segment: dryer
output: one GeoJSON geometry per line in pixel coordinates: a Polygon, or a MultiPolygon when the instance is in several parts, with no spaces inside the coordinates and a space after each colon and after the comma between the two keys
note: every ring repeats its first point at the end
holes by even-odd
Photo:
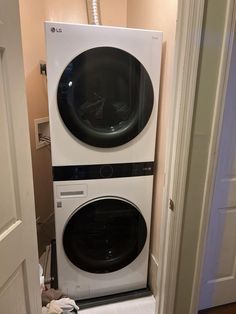
{"type": "Polygon", "coordinates": [[[57,250],[58,274],[59,288],[67,295],[75,299],[83,299],[102,296],[144,288],[147,286],[147,274],[149,250],[150,225],[152,201],[153,169],[153,163],[122,164],[112,165],[74,166],[57,168],[57,174],[54,178],[54,190],[57,250]],[[78,173],[81,173],[81,180],[73,180],[78,173]]]}
{"type": "Polygon", "coordinates": [[[87,165],[107,163],[120,163],[153,161],[155,148],[158,105],[159,84],[162,38],[162,32],[126,28],[46,22],[47,64],[49,110],[52,155],[52,166],[81,165],[87,165]]]}

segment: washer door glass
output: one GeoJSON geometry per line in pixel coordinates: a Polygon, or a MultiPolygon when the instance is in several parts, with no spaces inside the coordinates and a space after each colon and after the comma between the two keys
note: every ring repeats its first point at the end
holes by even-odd
{"type": "Polygon", "coordinates": [[[142,250],[146,242],[147,232],[146,224],[143,217],[137,208],[132,204],[122,199],[109,198],[97,199],[77,209],[75,213],[70,218],[65,227],[63,235],[63,244],[65,253],[71,262],[79,268],[85,271],[93,273],[106,273],[116,271],[126,266],[136,259],[142,250]]]}
{"type": "Polygon", "coordinates": [[[121,145],[129,141],[138,135],[143,129],[147,123],[152,112],[154,97],[152,84],[149,76],[146,70],[140,62],[130,54],[120,49],[109,47],[101,47],[88,50],[79,55],[70,62],[65,69],[60,79],[57,94],[58,107],[62,120],[71,133],[80,140],[90,145],[98,147],[113,147],[121,145]]]}

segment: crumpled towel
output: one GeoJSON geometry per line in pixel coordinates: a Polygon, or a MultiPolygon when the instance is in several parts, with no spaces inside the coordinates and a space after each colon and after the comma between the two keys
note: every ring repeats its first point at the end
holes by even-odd
{"type": "Polygon", "coordinates": [[[61,298],[63,299],[55,300],[51,301],[52,304],[52,301],[55,305],[59,306],[62,310],[67,311],[72,311],[74,310],[79,311],[79,307],[76,305],[75,301],[69,298],[61,298]]]}
{"type": "Polygon", "coordinates": [[[63,313],[63,311],[59,306],[54,303],[54,301],[51,301],[47,306],[42,308],[42,314],[59,314],[63,313]]]}
{"type": "Polygon", "coordinates": [[[44,305],[42,308],[42,314],[47,314],[47,309],[44,305]]]}
{"type": "Polygon", "coordinates": [[[50,289],[42,291],[42,305],[45,306],[53,300],[57,300],[63,296],[62,291],[60,290],[56,290],[52,288],[50,288],[50,289]]]}
{"type": "Polygon", "coordinates": [[[76,305],[75,301],[69,298],[64,298],[57,300],[52,300],[49,304],[48,302],[47,306],[42,308],[42,314],[60,314],[64,312],[62,311],[68,311],[70,312],[74,310],[78,313],[79,309],[80,308],[76,305]]]}

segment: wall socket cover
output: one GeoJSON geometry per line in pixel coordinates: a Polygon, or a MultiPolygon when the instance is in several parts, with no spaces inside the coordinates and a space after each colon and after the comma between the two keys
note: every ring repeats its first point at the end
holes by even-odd
{"type": "Polygon", "coordinates": [[[35,130],[35,139],[36,149],[42,148],[43,147],[49,145],[49,143],[43,140],[41,140],[41,137],[46,136],[46,137],[50,137],[49,120],[48,116],[43,118],[39,118],[34,120],[35,130]]]}

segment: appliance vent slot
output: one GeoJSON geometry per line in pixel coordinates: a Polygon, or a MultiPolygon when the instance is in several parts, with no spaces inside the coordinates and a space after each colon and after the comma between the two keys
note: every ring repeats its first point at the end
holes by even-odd
{"type": "Polygon", "coordinates": [[[56,187],[56,195],[58,199],[75,198],[79,198],[88,196],[87,195],[87,186],[82,184],[76,184],[74,185],[60,185],[56,187]]]}
{"type": "Polygon", "coordinates": [[[78,191],[71,191],[61,192],[60,195],[63,196],[74,196],[83,195],[86,193],[82,190],[78,191]]]}

